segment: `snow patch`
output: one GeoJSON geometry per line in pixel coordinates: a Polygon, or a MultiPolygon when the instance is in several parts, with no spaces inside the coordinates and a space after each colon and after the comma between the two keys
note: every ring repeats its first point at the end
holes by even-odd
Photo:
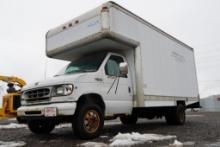
{"type": "Polygon", "coordinates": [[[169,147],[183,147],[183,143],[177,140],[174,140],[174,143],[169,145],[169,147]]]}
{"type": "MultiPolygon", "coordinates": [[[[83,143],[77,146],[84,147],[110,147],[131,146],[141,144],[148,142],[150,143],[156,141],[161,141],[165,140],[176,139],[176,136],[172,135],[168,135],[152,134],[142,134],[134,132],[130,133],[119,133],[110,140],[111,143],[109,144],[102,143],[100,142],[89,142],[83,143]]],[[[178,144],[177,140],[174,143],[178,144]]],[[[105,137],[107,137],[106,135],[105,137]]]]}
{"type": "Polygon", "coordinates": [[[4,125],[0,125],[0,129],[9,129],[22,128],[26,128],[27,126],[23,124],[11,123],[10,124],[4,125]]]}
{"type": "Polygon", "coordinates": [[[27,144],[23,141],[12,141],[8,142],[0,141],[0,147],[21,147],[26,145],[27,144]]]}
{"type": "Polygon", "coordinates": [[[188,142],[183,142],[183,147],[186,147],[184,146],[189,147],[195,147],[195,142],[193,141],[186,141],[188,142]]]}
{"type": "Polygon", "coordinates": [[[108,147],[108,145],[103,143],[93,142],[88,142],[84,143],[78,146],[83,147],[108,147]]]}
{"type": "Polygon", "coordinates": [[[151,134],[142,134],[134,132],[130,133],[119,133],[114,137],[113,138],[111,141],[112,143],[111,142],[110,146],[130,146],[138,144],[142,144],[146,142],[159,141],[172,139],[176,139],[176,136],[170,135],[151,134]]]}

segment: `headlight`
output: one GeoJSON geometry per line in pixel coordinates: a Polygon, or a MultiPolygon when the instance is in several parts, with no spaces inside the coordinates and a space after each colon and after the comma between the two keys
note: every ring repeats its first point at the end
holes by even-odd
{"type": "Polygon", "coordinates": [[[21,103],[22,107],[24,105],[26,105],[26,103],[24,99],[21,99],[21,103]]]}
{"type": "Polygon", "coordinates": [[[25,105],[26,103],[25,99],[28,97],[26,95],[23,91],[20,93],[21,95],[20,101],[21,105],[25,105]]]}
{"type": "Polygon", "coordinates": [[[26,99],[27,97],[25,93],[25,92],[22,91],[20,94],[21,94],[21,99],[26,99]]]}
{"type": "Polygon", "coordinates": [[[64,84],[66,85],[60,85],[54,86],[52,92],[51,96],[53,97],[60,96],[65,96],[70,95],[73,91],[73,85],[69,84],[64,84]]]}

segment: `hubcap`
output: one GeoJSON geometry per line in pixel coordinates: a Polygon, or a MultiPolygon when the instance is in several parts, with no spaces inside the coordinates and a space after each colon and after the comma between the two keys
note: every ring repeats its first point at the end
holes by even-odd
{"type": "Polygon", "coordinates": [[[94,110],[89,110],[85,113],[84,118],[84,126],[85,130],[89,133],[93,133],[96,132],[99,127],[100,123],[100,118],[98,112],[94,110]]]}

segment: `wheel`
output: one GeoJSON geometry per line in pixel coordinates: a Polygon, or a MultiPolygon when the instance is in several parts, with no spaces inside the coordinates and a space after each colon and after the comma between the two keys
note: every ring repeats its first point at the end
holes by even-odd
{"type": "Polygon", "coordinates": [[[136,124],[137,120],[137,116],[131,115],[126,115],[128,116],[124,116],[120,117],[121,122],[126,125],[129,125],[136,124]]]}
{"type": "Polygon", "coordinates": [[[47,122],[40,122],[30,121],[32,122],[28,122],[28,126],[30,131],[36,134],[48,134],[55,128],[55,124],[47,122]]]}
{"type": "Polygon", "coordinates": [[[179,104],[176,109],[172,112],[168,113],[165,117],[168,124],[173,125],[184,125],[186,117],[185,114],[185,106],[183,104],[179,104]]]}
{"type": "Polygon", "coordinates": [[[83,139],[91,139],[99,136],[99,134],[100,134],[104,124],[104,118],[102,109],[97,105],[95,104],[85,104],[81,106],[79,106],[78,110],[77,110],[72,124],[73,130],[77,136],[83,139]]]}

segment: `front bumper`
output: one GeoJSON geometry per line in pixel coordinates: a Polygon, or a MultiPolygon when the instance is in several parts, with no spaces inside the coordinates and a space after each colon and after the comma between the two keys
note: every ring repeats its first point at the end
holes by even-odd
{"type": "Polygon", "coordinates": [[[55,103],[43,105],[38,105],[26,106],[22,106],[17,109],[17,116],[20,117],[24,118],[27,117],[44,117],[45,115],[45,108],[56,108],[57,112],[56,116],[53,117],[68,116],[74,115],[76,108],[76,102],[66,102],[64,103],[55,103]]]}
{"type": "Polygon", "coordinates": [[[54,124],[67,123],[71,123],[73,119],[73,116],[71,115],[69,116],[59,116],[53,117],[37,116],[22,116],[18,117],[17,115],[17,119],[18,123],[28,124],[26,123],[33,121],[41,122],[39,121],[44,122],[49,122],[54,124]]]}

